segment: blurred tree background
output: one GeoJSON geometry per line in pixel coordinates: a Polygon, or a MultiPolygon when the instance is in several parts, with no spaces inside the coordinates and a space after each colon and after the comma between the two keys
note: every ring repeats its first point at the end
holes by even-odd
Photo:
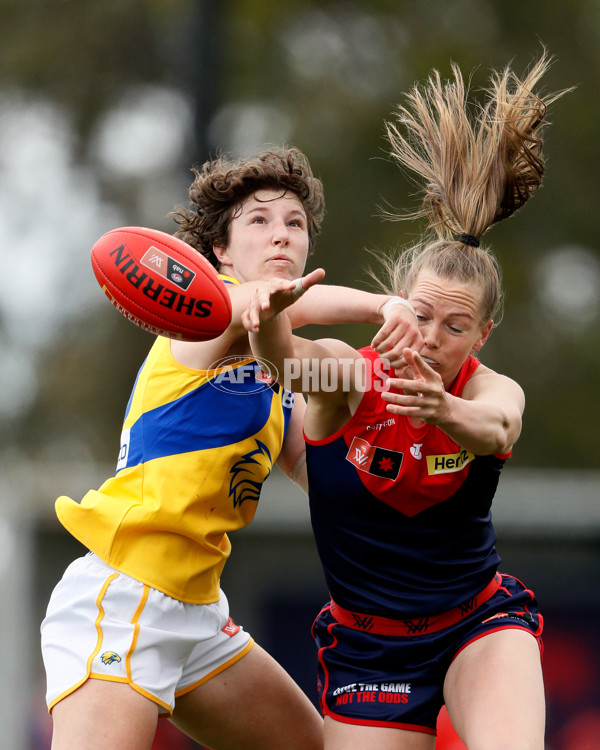
{"type": "MultiPolygon", "coordinates": [[[[492,230],[486,238],[498,255],[505,273],[506,307],[503,323],[494,333],[481,356],[485,362],[519,380],[528,395],[524,432],[514,457],[521,466],[598,467],[595,422],[598,412],[597,382],[600,358],[600,255],[595,204],[599,169],[600,2],[585,0],[572,4],[549,0],[537,9],[520,1],[462,0],[394,0],[294,2],[287,0],[103,0],[2,0],[0,7],[0,220],[4,274],[0,304],[2,459],[114,461],[124,407],[135,373],[150,345],[150,336],[125,322],[103,297],[92,275],[88,250],[101,233],[118,225],[143,224],[174,232],[169,210],[186,203],[191,165],[220,150],[249,154],[273,144],[294,144],[306,152],[326,187],[327,217],[311,266],[325,265],[328,282],[369,287],[365,266],[374,264],[366,249],[395,252],[418,232],[418,225],[381,221],[377,206],[414,207],[414,188],[387,157],[383,126],[404,91],[436,67],[447,77],[453,60],[471,77],[473,92],[485,85],[489,69],[511,63],[522,72],[546,45],[557,58],[544,83],[547,90],[578,86],[553,107],[546,139],[547,168],[544,186],[522,212],[492,230]]],[[[336,331],[356,346],[369,341],[370,329],[336,331]]]]}
{"type": "MultiPolygon", "coordinates": [[[[4,725],[17,710],[26,713],[31,681],[39,684],[39,624],[49,593],[68,557],[78,554],[53,515],[54,492],[83,492],[116,461],[123,413],[135,375],[153,338],[124,320],[106,300],[93,276],[88,253],[101,233],[121,225],[147,225],[172,233],[176,228],[168,213],[186,203],[192,165],[221,150],[244,156],[278,144],[296,145],[307,153],[326,190],[327,216],[309,268],[324,265],[328,282],[373,288],[365,268],[375,262],[368,250],[394,253],[415,238],[419,225],[381,221],[377,207],[412,208],[415,188],[387,157],[384,126],[405,91],[436,68],[447,78],[454,60],[471,79],[474,95],[486,85],[489,70],[509,64],[523,72],[546,46],[556,59],[544,82],[547,91],[578,87],[553,106],[546,141],[547,170],[544,185],[523,210],[485,235],[505,270],[505,318],[482,351],[482,361],[520,381],[527,395],[524,429],[510,466],[537,470],[548,484],[517,485],[503,545],[556,611],[548,620],[549,729],[556,735],[577,703],[589,734],[597,740],[600,650],[598,597],[589,596],[586,584],[600,573],[595,472],[600,467],[595,422],[600,411],[597,385],[600,368],[600,254],[596,184],[600,170],[600,1],[524,3],[520,0],[251,0],[0,0],[0,231],[3,277],[0,298],[0,567],[0,633],[5,661],[0,693],[4,725]],[[570,506],[575,482],[585,511],[570,532],[562,520],[579,513],[570,506]],[[540,529],[527,519],[553,515],[554,524],[540,529]],[[558,497],[551,512],[544,506],[550,482],[558,497]],[[575,643],[585,644],[577,662],[571,655],[575,643]],[[551,469],[576,470],[558,479],[551,469]]],[[[309,529],[295,525],[284,502],[271,534],[235,538],[240,561],[252,553],[253,564],[229,562],[226,585],[251,632],[268,646],[308,664],[313,643],[303,646],[295,629],[286,642],[280,622],[293,622],[307,640],[310,619],[322,602],[309,529]],[[282,538],[288,555],[281,560],[282,538]]],[[[357,347],[369,341],[374,328],[309,329],[308,335],[340,335],[357,347]]],[[[551,747],[584,750],[579,737],[571,739],[551,747]]],[[[47,719],[41,696],[33,714],[47,719]]]]}

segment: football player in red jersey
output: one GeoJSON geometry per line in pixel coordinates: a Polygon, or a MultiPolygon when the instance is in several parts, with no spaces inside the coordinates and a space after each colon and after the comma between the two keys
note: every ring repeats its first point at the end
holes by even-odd
{"type": "MultiPolygon", "coordinates": [[[[433,750],[438,712],[443,704],[466,747],[543,750],[545,709],[541,662],[542,619],[533,593],[514,577],[500,573],[490,509],[502,467],[520,436],[525,394],[515,381],[482,364],[477,357],[498,318],[502,297],[500,268],[491,251],[479,243],[486,230],[521,207],[541,183],[544,167],[541,136],[548,104],[561,94],[542,97],[533,91],[550,63],[545,51],[522,80],[509,68],[492,74],[486,100],[476,109],[469,106],[461,71],[454,65],[452,79],[444,82],[435,71],[424,86],[414,88],[388,128],[392,157],[424,180],[423,217],[427,217],[433,234],[387,265],[393,297],[383,308],[407,304],[414,307],[424,342],[420,351],[407,346],[398,357],[381,333],[360,352],[338,340],[307,341],[293,334],[284,308],[293,297],[290,284],[272,281],[268,292],[258,291],[243,317],[255,355],[273,363],[285,387],[308,394],[304,426],[312,526],[331,597],[316,619],[312,630],[318,648],[319,688],[325,723],[325,750],[433,750]]],[[[307,276],[305,286],[317,280],[307,276]]]]}

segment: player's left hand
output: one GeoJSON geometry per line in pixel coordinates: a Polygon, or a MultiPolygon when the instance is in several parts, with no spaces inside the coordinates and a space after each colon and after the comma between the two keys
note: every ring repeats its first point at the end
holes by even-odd
{"type": "Polygon", "coordinates": [[[401,305],[391,305],[387,310],[385,322],[374,337],[371,343],[372,348],[388,361],[391,367],[395,369],[404,367],[403,351],[406,347],[419,353],[424,344],[415,315],[407,308],[401,305]]]}
{"type": "Polygon", "coordinates": [[[444,387],[441,376],[430,367],[415,349],[404,348],[402,352],[402,364],[396,371],[397,377],[388,378],[387,387],[394,390],[387,390],[381,393],[383,400],[388,402],[386,407],[389,412],[406,416],[416,419],[421,419],[430,424],[437,424],[443,422],[447,419],[450,407],[447,393],[444,387]]]}

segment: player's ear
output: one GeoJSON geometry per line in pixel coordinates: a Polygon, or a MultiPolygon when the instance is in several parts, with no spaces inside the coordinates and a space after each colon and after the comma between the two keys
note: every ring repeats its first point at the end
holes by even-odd
{"type": "Polygon", "coordinates": [[[229,266],[233,265],[228,253],[228,247],[224,246],[213,245],[213,251],[217,259],[221,265],[229,266]]]}
{"type": "Polygon", "coordinates": [[[474,352],[479,350],[483,347],[487,340],[492,329],[493,325],[493,320],[489,320],[481,329],[480,336],[474,344],[472,348],[474,352]]]}

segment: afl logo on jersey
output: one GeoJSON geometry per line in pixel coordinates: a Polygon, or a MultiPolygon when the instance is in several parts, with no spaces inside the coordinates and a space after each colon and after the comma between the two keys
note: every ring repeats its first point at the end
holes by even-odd
{"type": "Polygon", "coordinates": [[[403,458],[403,453],[371,445],[367,440],[354,436],[346,457],[357,469],[382,478],[394,480],[398,477],[403,458]]]}

